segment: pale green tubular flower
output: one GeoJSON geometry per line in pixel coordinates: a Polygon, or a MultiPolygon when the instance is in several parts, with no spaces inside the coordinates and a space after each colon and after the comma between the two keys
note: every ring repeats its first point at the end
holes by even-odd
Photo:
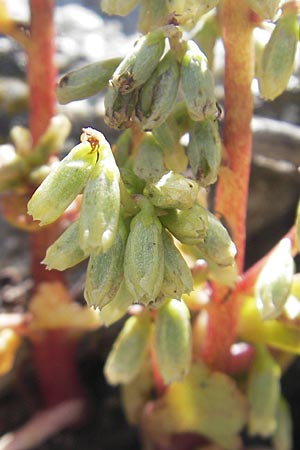
{"type": "Polygon", "coordinates": [[[83,251],[88,254],[96,254],[102,251],[106,252],[112,245],[116,235],[119,218],[120,206],[119,170],[116,164],[109,144],[101,133],[97,132],[98,145],[97,150],[98,156],[98,160],[94,166],[84,190],[80,214],[80,245],[83,251]]]}
{"type": "Polygon", "coordinates": [[[190,314],[188,309],[184,302],[169,298],[159,310],[155,324],[155,334],[154,347],[159,371],[165,383],[168,384],[172,382],[182,380],[189,371],[191,363],[192,351],[192,339],[190,318],[190,314]]]}
{"type": "Polygon", "coordinates": [[[149,202],[143,204],[141,210],[132,220],[129,235],[126,246],[124,264],[124,275],[127,288],[133,297],[134,301],[148,304],[155,301],[160,292],[163,280],[164,270],[164,254],[162,236],[162,227],[160,222],[156,216],[153,207],[149,202]]]}
{"type": "Polygon", "coordinates": [[[90,143],[87,141],[76,145],[65,158],[57,164],[46,178],[34,193],[28,204],[28,213],[32,216],[34,220],[39,220],[41,225],[46,225],[52,223],[62,215],[65,210],[71,203],[75,199],[77,195],[81,193],[89,178],[97,160],[97,154],[93,149],[90,143]]]}

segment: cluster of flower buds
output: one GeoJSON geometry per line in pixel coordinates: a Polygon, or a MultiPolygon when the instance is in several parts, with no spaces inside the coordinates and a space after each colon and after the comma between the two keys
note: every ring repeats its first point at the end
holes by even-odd
{"type": "Polygon", "coordinates": [[[170,17],[171,14],[175,16],[179,24],[187,29],[192,28],[198,21],[201,16],[211,10],[218,4],[219,0],[101,0],[101,8],[106,14],[125,16],[139,4],[140,4],[138,27],[141,32],[146,33],[158,26],[165,24],[170,17]]]}
{"type": "MultiPolygon", "coordinates": [[[[259,61],[258,72],[259,89],[263,98],[269,100],[273,100],[284,91],[291,75],[293,71],[296,53],[299,37],[299,26],[297,22],[297,18],[298,10],[290,8],[283,11],[273,30],[270,38],[264,49],[261,57],[259,61]]],[[[264,9],[271,7],[273,2],[274,4],[272,11],[277,9],[278,1],[266,1],[264,2],[253,2],[258,3],[266,4],[264,9]]]]}
{"type": "Polygon", "coordinates": [[[165,384],[181,380],[186,376],[190,369],[192,353],[192,338],[190,318],[190,314],[188,309],[184,302],[173,299],[167,299],[159,309],[155,321],[152,322],[150,314],[147,310],[142,310],[128,319],[125,323],[114,344],[105,364],[104,372],[107,379],[111,384],[128,384],[136,378],[143,368],[145,361],[149,354],[150,348],[153,349],[159,372],[165,384]]]}
{"type": "MultiPolygon", "coordinates": [[[[56,90],[59,101],[63,104],[92,95],[107,87],[104,101],[105,107],[105,121],[112,129],[129,129],[135,121],[144,132],[152,132],[157,145],[161,147],[166,168],[175,172],[184,172],[189,163],[195,179],[200,186],[207,187],[216,181],[221,158],[221,144],[216,120],[220,114],[214,90],[214,80],[207,58],[195,40],[182,40],[181,22],[177,22],[177,17],[182,18],[186,12],[189,17],[193,13],[201,15],[216,5],[217,1],[205,2],[188,0],[166,1],[147,0],[141,4],[141,9],[146,8],[147,17],[156,15],[163,5],[169,18],[171,13],[176,13],[176,21],[166,21],[139,38],[130,52],[121,60],[116,58],[94,63],[66,74],[57,85],[56,90]],[[176,116],[182,107],[184,111],[181,117],[185,117],[185,129],[181,131],[176,116]],[[189,142],[187,155],[180,141],[184,133],[189,133],[189,142]]],[[[137,2],[102,1],[102,6],[105,12],[112,14],[126,14],[137,2]]]]}
{"type": "Polygon", "coordinates": [[[116,157],[120,159],[123,151],[123,164],[120,172],[108,143],[100,132],[89,128],[84,130],[81,138],[82,142],[73,148],[68,155],[57,164],[35,192],[28,204],[28,212],[43,225],[50,224],[60,217],[78,194],[82,194],[80,215],[48,249],[43,263],[50,269],[64,270],[75,265],[89,257],[84,294],[88,305],[100,309],[104,323],[108,324],[122,316],[130,304],[135,303],[157,307],[167,298],[180,300],[183,294],[190,293],[193,288],[193,281],[189,267],[175,244],[174,237],[183,244],[197,246],[202,256],[223,267],[233,265],[235,248],[225,228],[216,218],[197,202],[198,186],[196,182],[166,168],[163,150],[151,134],[147,133],[139,145],[133,165],[125,165],[130,161],[128,148],[128,132],[121,136],[117,144],[116,157]],[[122,167],[127,169],[124,183],[122,167]]]}
{"type": "Polygon", "coordinates": [[[101,133],[89,128],[84,130],[81,138],[82,142],[73,148],[68,155],[57,164],[34,193],[28,204],[28,212],[35,220],[39,220],[41,225],[46,225],[52,223],[62,215],[66,209],[79,194],[83,193],[80,218],[77,225],[72,224],[60,238],[60,242],[55,244],[62,253],[61,246],[71,243],[78,258],[108,250],[114,242],[118,227],[120,206],[119,171],[114,159],[110,146],[101,133]],[[73,238],[77,233],[78,239],[74,242],[73,238]],[[80,247],[81,251],[76,247],[75,243],[80,247]]]}
{"type": "Polygon", "coordinates": [[[14,145],[0,145],[0,191],[19,189],[26,182],[33,183],[34,180],[38,180],[49,170],[46,163],[50,155],[56,153],[60,148],[64,142],[70,131],[71,125],[68,119],[65,116],[59,115],[53,117],[48,127],[35,146],[32,149],[32,140],[29,130],[20,126],[13,127],[11,131],[11,138],[14,145]]]}

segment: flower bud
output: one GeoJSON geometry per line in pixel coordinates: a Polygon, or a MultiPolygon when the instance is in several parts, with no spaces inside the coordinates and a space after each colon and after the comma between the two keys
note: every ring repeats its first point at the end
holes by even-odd
{"type": "Polygon", "coordinates": [[[193,39],[197,44],[202,51],[207,57],[208,63],[210,70],[213,66],[214,62],[214,53],[215,45],[217,40],[220,36],[220,25],[216,14],[208,14],[202,20],[202,26],[193,37],[193,39]]]}
{"type": "MultiPolygon", "coordinates": [[[[123,184],[124,182],[124,187],[129,195],[142,194],[145,184],[145,182],[134,173],[132,166],[130,161],[130,164],[126,165],[126,167],[121,167],[120,171],[122,180],[123,184]]],[[[123,204],[122,199],[122,190],[121,193],[121,201],[123,204]]]]}
{"type": "Polygon", "coordinates": [[[251,9],[260,17],[263,19],[273,20],[274,16],[278,9],[280,4],[280,0],[246,0],[249,7],[251,9]]]}
{"type": "Polygon", "coordinates": [[[187,157],[184,148],[180,143],[181,134],[178,126],[174,117],[169,115],[168,119],[159,126],[153,129],[152,132],[153,136],[161,147],[164,155],[164,162],[167,169],[176,172],[184,172],[187,167],[187,157]]]}
{"type": "Polygon", "coordinates": [[[147,305],[155,300],[160,292],[163,280],[164,254],[162,237],[161,233],[162,229],[160,222],[155,215],[154,210],[151,204],[145,203],[142,207],[141,211],[132,219],[129,236],[126,245],[124,265],[124,275],[126,284],[133,297],[134,301],[141,302],[147,305]]]}
{"type": "Polygon", "coordinates": [[[33,150],[31,149],[27,156],[27,159],[31,166],[38,167],[42,164],[47,162],[50,154],[56,154],[60,150],[69,134],[71,129],[71,123],[69,119],[65,116],[60,114],[55,116],[51,118],[50,122],[44,134],[41,136],[33,150]]]}
{"type": "Polygon", "coordinates": [[[175,208],[182,209],[190,209],[194,204],[198,195],[198,184],[194,181],[187,178],[180,174],[170,171],[163,175],[158,181],[147,184],[143,192],[144,195],[147,196],[153,205],[160,208],[171,209],[175,208]]]}
{"type": "Polygon", "coordinates": [[[219,0],[185,0],[185,5],[184,10],[181,15],[178,19],[179,24],[184,26],[185,28],[190,29],[196,25],[199,20],[201,16],[205,14],[211,10],[218,4],[219,0]]]}
{"type": "Polygon", "coordinates": [[[112,324],[116,322],[120,319],[126,314],[129,307],[132,303],[133,300],[131,295],[126,286],[124,279],[123,279],[114,297],[111,299],[109,303],[104,306],[101,310],[99,314],[101,323],[102,323],[106,326],[110,326],[112,324]]]}
{"type": "Polygon", "coordinates": [[[55,90],[57,98],[60,104],[66,104],[70,102],[87,98],[97,93],[108,86],[108,83],[114,71],[120,62],[120,58],[112,58],[105,60],[96,62],[85,66],[76,70],[74,70],[64,75],[57,84],[55,90]]]}
{"type": "Polygon", "coordinates": [[[134,162],[133,167],[135,174],[139,177],[144,180],[151,180],[156,179],[166,172],[167,170],[164,164],[163,152],[161,148],[151,134],[147,134],[140,143],[137,148],[137,153],[134,162]]]}
{"type": "Polygon", "coordinates": [[[238,278],[238,271],[237,266],[234,261],[233,264],[224,266],[217,264],[213,261],[205,254],[205,260],[208,265],[207,269],[208,271],[206,278],[209,280],[217,282],[219,284],[231,287],[233,288],[238,278]]]}
{"type": "Polygon", "coordinates": [[[284,307],[286,301],[289,295],[293,279],[294,269],[294,262],[291,253],[291,244],[290,240],[286,238],[281,241],[269,257],[259,275],[256,282],[255,291],[256,304],[261,316],[263,320],[270,319],[274,319],[280,315],[284,307]]]}
{"type": "Polygon", "coordinates": [[[265,99],[273,100],[283,92],[293,71],[294,66],[294,62],[299,36],[299,31],[297,23],[297,14],[291,11],[287,11],[278,20],[270,38],[264,49],[260,62],[260,66],[258,70],[258,75],[259,87],[261,96],[265,99]]]}
{"type": "Polygon", "coordinates": [[[203,241],[205,236],[206,236],[208,223],[208,211],[196,203],[192,208],[185,210],[174,209],[169,211],[166,215],[162,215],[160,219],[164,226],[180,241],[184,244],[193,245],[203,241]]]}
{"type": "Polygon", "coordinates": [[[249,435],[259,435],[266,438],[273,434],[276,428],[276,409],[278,404],[280,392],[280,368],[265,347],[261,346],[257,346],[255,359],[252,365],[248,379],[247,394],[250,404],[250,416],[248,425],[249,435]]]}
{"type": "Polygon", "coordinates": [[[207,256],[211,261],[220,266],[224,266],[224,267],[233,265],[235,261],[235,256],[237,251],[235,245],[231,239],[229,234],[225,227],[222,224],[212,213],[208,212],[208,218],[206,234],[202,242],[198,242],[197,246],[201,253],[204,258],[207,256]]]}
{"type": "Polygon", "coordinates": [[[189,268],[180,252],[175,245],[172,236],[166,231],[164,229],[162,233],[164,249],[164,277],[161,289],[161,292],[164,297],[172,298],[180,300],[183,293],[189,294],[193,288],[193,279],[189,268]]]}
{"type": "Polygon", "coordinates": [[[148,349],[151,332],[151,322],[150,317],[146,314],[139,315],[130,317],[125,323],[113,346],[112,350],[109,354],[104,367],[104,373],[107,380],[110,384],[129,383],[138,373],[142,365],[148,349]]]}
{"type": "Polygon", "coordinates": [[[97,255],[93,255],[90,257],[87,269],[84,296],[88,305],[101,309],[114,298],[123,279],[123,271],[124,255],[127,236],[127,231],[125,226],[121,220],[120,220],[117,233],[113,244],[106,253],[101,252],[97,255]]]}
{"type": "Polygon", "coordinates": [[[282,397],[281,397],[278,404],[277,408],[276,417],[276,421],[277,425],[276,430],[272,438],[272,443],[275,450],[290,450],[293,448],[292,437],[292,426],[293,428],[291,413],[289,405],[287,401],[282,397]]]}
{"type": "Polygon", "coordinates": [[[28,213],[33,216],[34,220],[40,220],[40,225],[46,225],[52,223],[62,215],[65,210],[83,189],[87,181],[96,162],[97,154],[92,148],[90,142],[82,142],[73,148],[67,156],[57,164],[35,192],[28,203],[28,213]]]}
{"type": "Polygon", "coordinates": [[[116,15],[125,16],[130,13],[130,12],[139,2],[139,0],[101,0],[101,8],[104,13],[111,15],[116,15]]]}
{"type": "Polygon", "coordinates": [[[111,86],[108,89],[104,99],[105,111],[104,122],[110,127],[116,129],[122,129],[128,127],[131,120],[132,115],[136,102],[136,92],[134,91],[124,95],[111,86]]]}
{"type": "Polygon", "coordinates": [[[185,11],[187,1],[185,0],[166,0],[166,3],[169,13],[175,13],[178,15],[182,15],[185,11]]]}
{"type": "Polygon", "coordinates": [[[181,83],[183,96],[188,109],[189,114],[192,119],[198,121],[215,118],[217,114],[216,99],[214,91],[214,81],[212,72],[209,70],[208,65],[207,58],[194,41],[190,40],[187,43],[187,48],[181,63],[181,83]]]}
{"type": "Polygon", "coordinates": [[[188,309],[184,302],[173,299],[168,299],[160,309],[159,309],[155,324],[155,337],[154,346],[158,368],[163,379],[164,383],[168,384],[172,382],[181,380],[188,372],[190,368],[192,351],[191,327],[190,320],[190,314],[188,309]]]}
{"type": "Polygon", "coordinates": [[[124,131],[123,131],[118,138],[115,144],[114,151],[114,156],[117,164],[119,168],[125,165],[130,157],[131,147],[132,142],[131,141],[131,131],[132,130],[128,129],[124,131]]]}
{"type": "Polygon", "coordinates": [[[80,215],[80,245],[84,252],[88,254],[96,254],[101,251],[106,252],[111,246],[115,238],[119,219],[120,203],[119,170],[116,164],[109,144],[101,133],[99,133],[98,148],[98,160],[91,173],[83,193],[80,215]]]}
{"type": "Polygon", "coordinates": [[[9,144],[0,145],[0,192],[11,189],[17,186],[18,184],[23,178],[29,172],[30,168],[26,163],[24,159],[19,156],[16,152],[14,147],[9,144]]]}
{"type": "Polygon", "coordinates": [[[199,122],[194,122],[190,134],[190,139],[187,151],[188,159],[194,175],[202,187],[205,187],[216,182],[219,168],[221,161],[221,143],[218,131],[218,127],[217,122],[210,120],[199,122]]]}
{"type": "Polygon", "coordinates": [[[198,21],[201,16],[205,14],[217,5],[218,1],[219,0],[166,0],[167,5],[169,13],[175,13],[179,24],[184,27],[188,29],[193,28],[198,21]]]}
{"type": "Polygon", "coordinates": [[[56,269],[62,271],[67,269],[76,265],[88,257],[82,250],[79,245],[79,220],[77,220],[70,225],[68,227],[61,235],[47,250],[46,255],[42,263],[46,265],[48,270],[56,269]]]}
{"type": "Polygon", "coordinates": [[[150,130],[158,126],[164,122],[172,110],[176,100],[179,82],[179,67],[175,56],[172,52],[168,52],[160,62],[156,69],[148,80],[140,90],[136,107],[136,115],[135,119],[144,130],[150,130]]]}
{"type": "Polygon", "coordinates": [[[160,26],[164,25],[166,23],[166,19],[169,12],[166,5],[166,2],[161,0],[141,0],[141,3],[139,11],[138,26],[138,30],[144,34],[150,31],[155,29],[160,26]]]}
{"type": "Polygon", "coordinates": [[[119,65],[113,74],[111,81],[111,85],[117,90],[122,93],[129,93],[136,89],[145,83],[155,69],[163,53],[165,46],[165,39],[163,33],[160,31],[153,31],[140,38],[135,45],[133,49],[123,60],[119,65]]]}

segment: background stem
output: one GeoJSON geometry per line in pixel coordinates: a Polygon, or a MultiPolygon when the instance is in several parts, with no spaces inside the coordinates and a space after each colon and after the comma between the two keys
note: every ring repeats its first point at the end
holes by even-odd
{"type": "MultiPolygon", "coordinates": [[[[224,83],[225,93],[224,106],[225,112],[223,132],[224,154],[224,165],[220,170],[215,199],[215,211],[224,221],[236,245],[238,251],[236,260],[239,272],[242,273],[245,253],[247,200],[251,158],[251,133],[250,124],[253,112],[253,104],[251,86],[254,70],[254,57],[252,39],[252,32],[253,28],[249,10],[245,1],[237,0],[221,0],[220,5],[220,19],[225,50],[225,64],[224,83]]],[[[238,303],[233,295],[225,297],[223,286],[214,285],[212,302],[208,307],[207,327],[201,351],[201,358],[210,366],[216,369],[226,371],[229,359],[230,347],[236,336],[236,325],[238,314],[238,303]]]]}
{"type": "MultiPolygon", "coordinates": [[[[54,0],[30,0],[31,20],[31,33],[30,44],[28,48],[28,55],[29,111],[29,124],[34,146],[46,129],[54,113],[55,107],[55,100],[54,89],[56,72],[54,62],[54,35],[53,18],[54,0]]],[[[33,359],[35,366],[40,390],[46,406],[52,406],[73,398],[84,398],[75,359],[77,340],[71,339],[66,329],[46,331],[40,334],[32,334],[31,339],[33,351],[33,359]]],[[[49,246],[56,238],[59,232],[59,220],[52,225],[42,228],[38,231],[30,234],[30,246],[32,276],[35,290],[41,282],[52,282],[56,281],[63,282],[63,277],[61,272],[53,270],[49,272],[41,262],[49,246]]]]}
{"type": "MultiPolygon", "coordinates": [[[[54,49],[54,39],[53,16],[54,0],[30,0],[31,20],[30,30],[31,30],[30,44],[27,50],[27,71],[29,90],[29,126],[32,137],[33,144],[34,146],[45,131],[54,112],[55,108],[55,96],[54,92],[56,69],[53,61],[54,49]]],[[[58,224],[56,223],[29,235],[30,250],[31,256],[31,267],[32,277],[36,286],[43,281],[62,281],[63,279],[61,272],[55,271],[47,271],[44,266],[39,262],[45,257],[46,250],[49,246],[56,238],[58,234],[58,224]]]]}

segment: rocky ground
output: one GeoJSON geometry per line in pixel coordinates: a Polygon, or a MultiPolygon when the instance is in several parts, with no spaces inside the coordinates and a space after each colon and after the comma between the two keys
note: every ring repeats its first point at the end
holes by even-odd
{"type": "MultiPolygon", "coordinates": [[[[248,220],[247,266],[251,264],[271,248],[293,223],[300,188],[300,175],[296,168],[300,165],[300,91],[299,78],[292,79],[291,88],[274,102],[264,103],[256,99],[253,127],[254,137],[248,220]]],[[[105,358],[105,352],[99,346],[101,331],[87,337],[81,346],[78,357],[82,378],[90,394],[93,407],[91,418],[83,429],[62,432],[36,450],[83,450],[87,448],[101,450],[139,450],[137,431],[127,426],[121,409],[117,390],[107,387],[101,373],[101,366],[105,358]]],[[[137,36],[135,30],[136,12],[121,21],[99,15],[99,0],[84,0],[80,1],[58,0],[55,14],[56,32],[56,61],[60,75],[76,67],[104,58],[124,55],[137,36]]],[[[23,233],[0,221],[1,250],[0,261],[0,310],[23,310],[31,287],[26,239],[23,233]]],[[[0,35],[0,142],[6,142],[9,130],[14,125],[26,124],[26,106],[25,59],[21,50],[12,40],[0,35]]],[[[21,423],[40,405],[30,362],[26,357],[20,363],[21,376],[0,383],[0,435],[21,423]]],[[[110,134],[110,140],[115,139],[115,134],[105,127],[102,119],[103,101],[100,95],[89,99],[56,108],[71,119],[73,125],[72,134],[67,144],[69,148],[76,142],[83,126],[92,126],[110,134]]],[[[298,359],[283,378],[283,391],[291,406],[295,425],[295,450],[300,448],[299,424],[300,392],[299,376],[300,367],[298,359]]],[[[22,21],[28,19],[28,9],[25,0],[8,0],[13,15],[22,21]]],[[[102,337],[109,348],[117,329],[113,329],[102,337]]]]}

